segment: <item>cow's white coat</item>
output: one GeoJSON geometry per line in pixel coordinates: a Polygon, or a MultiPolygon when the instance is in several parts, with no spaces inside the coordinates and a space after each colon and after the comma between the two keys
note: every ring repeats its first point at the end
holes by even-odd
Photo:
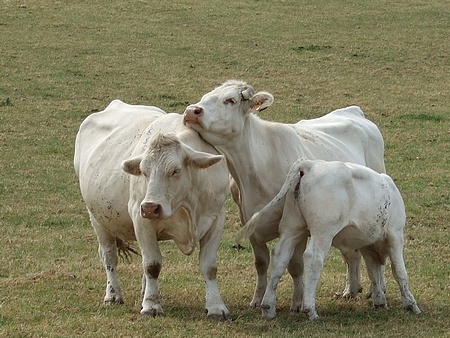
{"type": "Polygon", "coordinates": [[[74,165],[80,184],[80,189],[99,242],[99,251],[107,276],[105,303],[123,303],[123,297],[117,276],[118,249],[127,249],[126,243],[137,240],[142,254],[143,276],[143,289],[142,314],[158,315],[163,313],[158,285],[158,277],[162,264],[162,257],[157,240],[172,239],[184,254],[191,254],[199,243],[200,249],[199,257],[200,269],[206,284],[206,307],[208,316],[221,320],[228,318],[228,310],[222,300],[217,286],[216,273],[217,269],[216,258],[225,219],[224,202],[228,193],[229,178],[226,163],[214,148],[202,140],[195,131],[183,125],[182,116],[178,114],[168,114],[156,107],[132,106],[115,99],[104,111],[90,115],[81,124],[75,143],[74,165]]]}
{"type": "Polygon", "coordinates": [[[307,237],[311,236],[303,254],[304,268],[304,289],[302,310],[313,320],[318,318],[315,305],[315,294],[325,258],[331,246],[353,250],[359,249],[365,259],[372,284],[372,298],[375,307],[386,307],[386,298],[382,283],[383,276],[379,274],[388,256],[391,262],[393,274],[399,286],[404,307],[415,314],[420,314],[419,309],[408,285],[408,279],[403,256],[403,230],[406,222],[405,207],[399,191],[391,178],[384,174],[380,174],[366,167],[350,163],[302,160],[298,160],[292,167],[279,193],[260,211],[254,214],[240,233],[250,235],[266,222],[270,215],[281,207],[284,212],[279,226],[280,238],[274,249],[270,269],[270,279],[261,305],[263,316],[267,318],[276,317],[276,287],[290,260],[297,245],[305,246],[307,237]]]}
{"type": "MultiPolygon", "coordinates": [[[[377,126],[366,118],[360,108],[355,106],[339,109],[319,118],[308,120],[302,120],[294,124],[285,124],[261,120],[255,113],[270,106],[274,97],[268,92],[255,92],[253,88],[243,81],[230,80],[203,96],[198,103],[188,106],[184,113],[184,120],[187,125],[199,132],[202,137],[225,155],[230,173],[238,186],[239,196],[235,190],[234,198],[240,206],[241,221],[245,223],[253,214],[264,206],[277,194],[292,164],[299,158],[334,160],[346,161],[368,166],[378,172],[385,172],[384,159],[384,144],[382,136],[377,126]]],[[[260,304],[266,288],[269,254],[266,243],[279,236],[278,225],[282,215],[282,207],[270,214],[270,219],[251,236],[250,240],[255,256],[255,265],[258,277],[255,292],[250,306],[256,306],[260,304]]],[[[346,297],[354,297],[361,290],[360,273],[360,252],[342,249],[342,253],[347,264],[348,274],[346,287],[342,295],[346,297]]],[[[302,288],[301,277],[302,271],[301,262],[297,260],[301,255],[299,251],[287,267],[294,281],[294,291],[291,310],[300,311],[302,288]]]]}

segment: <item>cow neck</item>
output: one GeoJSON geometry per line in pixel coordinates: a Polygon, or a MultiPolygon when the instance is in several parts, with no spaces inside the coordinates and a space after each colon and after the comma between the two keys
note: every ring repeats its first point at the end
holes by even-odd
{"type": "Polygon", "coordinates": [[[266,127],[267,121],[262,121],[256,116],[251,113],[245,121],[243,132],[228,143],[217,148],[225,155],[230,173],[238,186],[241,194],[242,204],[242,213],[246,222],[256,210],[256,207],[261,207],[258,196],[264,196],[271,195],[262,179],[265,176],[262,174],[268,170],[272,171],[270,160],[269,152],[261,151],[267,146],[270,141],[268,136],[266,127]]]}

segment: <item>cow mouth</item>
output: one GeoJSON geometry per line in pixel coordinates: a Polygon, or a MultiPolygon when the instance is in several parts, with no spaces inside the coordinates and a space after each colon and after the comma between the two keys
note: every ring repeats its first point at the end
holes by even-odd
{"type": "Polygon", "coordinates": [[[184,126],[185,125],[191,127],[197,126],[204,127],[200,121],[199,121],[198,117],[194,117],[184,114],[183,119],[184,126]]]}

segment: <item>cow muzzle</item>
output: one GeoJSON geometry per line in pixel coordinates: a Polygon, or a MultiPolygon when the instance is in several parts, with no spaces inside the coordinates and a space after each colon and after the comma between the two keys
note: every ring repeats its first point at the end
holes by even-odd
{"type": "Polygon", "coordinates": [[[143,218],[152,219],[156,219],[163,218],[163,209],[161,205],[156,203],[148,202],[142,202],[140,207],[141,209],[141,215],[143,218]]]}
{"type": "Polygon", "coordinates": [[[188,106],[184,112],[183,117],[184,124],[200,124],[199,118],[200,119],[204,112],[203,108],[196,106],[188,106]]]}

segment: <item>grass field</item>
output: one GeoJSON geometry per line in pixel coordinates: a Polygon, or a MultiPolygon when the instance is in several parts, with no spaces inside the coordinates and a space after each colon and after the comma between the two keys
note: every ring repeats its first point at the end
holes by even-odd
{"type": "MultiPolygon", "coordinates": [[[[338,337],[353,336],[376,337],[442,337],[450,335],[450,55],[450,17],[447,0],[376,1],[265,1],[202,1],[198,0],[176,1],[29,1],[3,0],[0,15],[0,161],[0,337],[187,337],[338,337]],[[402,309],[398,288],[387,268],[389,310],[376,311],[364,297],[355,301],[335,300],[332,295],[344,286],[345,272],[339,255],[333,250],[328,259],[318,288],[317,307],[321,320],[316,323],[308,322],[305,315],[289,313],[291,286],[290,277],[284,276],[278,289],[278,317],[272,321],[262,320],[260,311],[247,308],[252,296],[255,274],[250,246],[239,252],[232,248],[239,225],[236,209],[229,201],[226,227],[219,255],[219,282],[223,298],[232,314],[233,321],[222,323],[208,322],[203,310],[204,296],[203,282],[198,271],[197,254],[185,258],[170,241],[161,244],[164,260],[160,283],[165,317],[144,318],[139,315],[141,266],[138,258],[118,266],[126,301],[123,306],[103,306],[105,276],[97,254],[97,243],[80,195],[72,164],[74,139],[79,125],[86,116],[107,106],[112,99],[118,98],[128,103],[154,105],[171,112],[182,112],[187,104],[196,102],[215,86],[230,78],[244,79],[258,90],[270,91],[275,97],[274,106],[260,114],[265,119],[287,122],[320,116],[334,109],[353,104],[360,105],[371,120],[378,124],[385,138],[387,170],[399,186],[407,206],[408,222],[406,230],[405,258],[412,290],[423,313],[414,317],[402,309]]],[[[364,288],[370,285],[363,272],[364,288]]]]}

